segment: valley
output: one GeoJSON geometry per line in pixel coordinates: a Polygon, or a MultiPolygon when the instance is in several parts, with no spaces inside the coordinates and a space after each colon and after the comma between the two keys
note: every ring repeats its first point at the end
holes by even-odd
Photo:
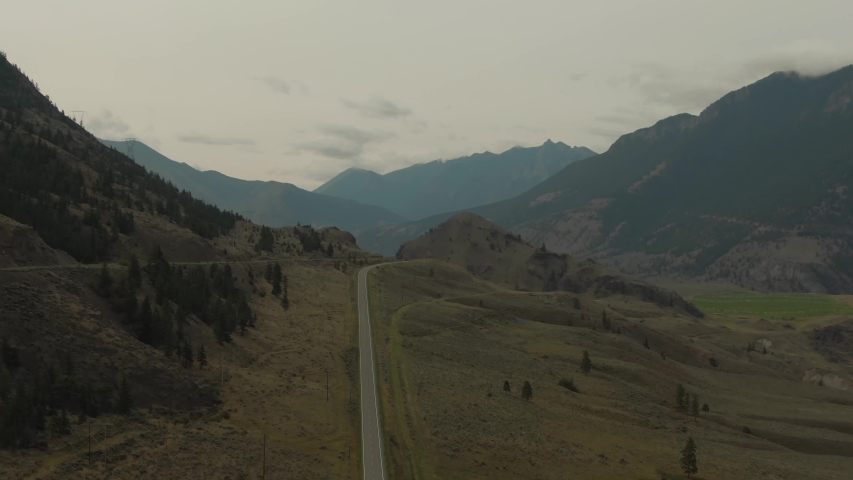
{"type": "Polygon", "coordinates": [[[753,317],[715,315],[699,320],[618,295],[602,298],[560,292],[542,293],[512,291],[477,279],[463,270],[435,260],[419,260],[375,268],[371,294],[381,375],[385,381],[383,395],[389,467],[395,478],[680,478],[679,452],[688,436],[694,438],[700,452],[702,478],[846,478],[853,465],[853,424],[849,413],[853,393],[812,382],[813,369],[851,374],[849,364],[833,364],[812,349],[808,339],[811,329],[841,322],[840,317],[828,316],[793,324],[753,317]],[[695,415],[677,410],[676,391],[679,384],[710,409],[695,415]],[[571,314],[573,298],[579,298],[589,321],[571,314]],[[584,350],[589,352],[593,368],[587,376],[579,368],[584,350]],[[593,310],[608,311],[614,320],[608,331],[593,310]],[[767,352],[747,351],[747,344],[767,341],[767,352]],[[532,385],[532,399],[520,398],[524,381],[532,385]],[[570,379],[573,390],[560,385],[562,379],[570,379]]]}

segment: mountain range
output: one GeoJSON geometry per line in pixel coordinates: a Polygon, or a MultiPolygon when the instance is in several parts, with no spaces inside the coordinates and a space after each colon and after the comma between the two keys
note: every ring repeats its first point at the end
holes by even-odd
{"type": "Polygon", "coordinates": [[[486,152],[444,161],[439,160],[415,165],[381,175],[372,171],[354,168],[348,169],[317,188],[313,192],[355,200],[367,204],[380,206],[413,220],[445,212],[462,210],[511,198],[526,191],[572,163],[597,155],[592,150],[581,146],[572,147],[561,142],[553,142],[549,139],[543,145],[536,147],[515,147],[499,154],[486,152]]]}
{"type": "Polygon", "coordinates": [[[405,218],[384,208],[355,201],[303,190],[291,184],[272,181],[252,181],[233,178],[214,171],[200,171],[185,163],[177,162],[168,158],[141,142],[110,141],[101,139],[102,143],[132,157],[136,162],[171,182],[180,189],[189,191],[196,197],[224,209],[235,211],[252,220],[273,227],[297,225],[299,223],[317,228],[335,226],[354,233],[385,224],[404,222],[405,218]]]}
{"type": "MultiPolygon", "coordinates": [[[[514,198],[470,209],[538,245],[543,244],[550,250],[595,258],[626,273],[644,276],[724,281],[759,290],[853,292],[853,224],[850,219],[853,208],[849,190],[853,168],[853,65],[825,75],[812,77],[780,72],[726,95],[697,115],[679,114],[619,138],[604,154],[570,164],[548,179],[514,198]]],[[[365,248],[391,255],[402,242],[415,238],[452,216],[451,212],[400,225],[387,225],[362,233],[358,242],[365,248]]]]}

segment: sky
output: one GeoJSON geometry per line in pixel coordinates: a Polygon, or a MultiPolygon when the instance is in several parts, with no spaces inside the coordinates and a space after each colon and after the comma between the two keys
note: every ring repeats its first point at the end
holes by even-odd
{"type": "Polygon", "coordinates": [[[350,166],[384,173],[421,162],[540,144],[549,139],[604,152],[618,137],[680,112],[697,113],[722,95],[780,70],[794,70],[814,76],[853,63],[853,0],[700,0],[523,1],[485,0],[380,1],[186,0],[5,0],[0,15],[0,47],[64,112],[83,111],[84,126],[98,137],[109,139],[136,138],[176,161],[239,178],[283,181],[311,190],[350,166]]]}

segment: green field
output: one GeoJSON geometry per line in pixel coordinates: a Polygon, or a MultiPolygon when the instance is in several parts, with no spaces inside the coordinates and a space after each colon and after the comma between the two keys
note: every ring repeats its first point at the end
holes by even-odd
{"type": "Polygon", "coordinates": [[[693,297],[692,302],[706,313],[729,315],[743,315],[758,316],[781,319],[790,319],[816,317],[830,315],[836,315],[853,314],[853,308],[836,300],[829,295],[815,294],[774,294],[739,293],[733,294],[693,297]]]}

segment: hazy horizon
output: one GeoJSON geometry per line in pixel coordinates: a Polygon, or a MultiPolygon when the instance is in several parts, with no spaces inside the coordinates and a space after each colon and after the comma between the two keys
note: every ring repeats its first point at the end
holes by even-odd
{"type": "Polygon", "coordinates": [[[828,0],[793,6],[762,0],[745,5],[731,0],[698,6],[672,0],[571,5],[564,2],[500,3],[482,1],[415,5],[380,2],[354,5],[325,2],[248,2],[237,6],[223,2],[140,2],[121,4],[92,0],[70,3],[44,0],[7,5],[0,21],[0,48],[65,111],[86,110],[85,127],[105,140],[135,137],[173,160],[238,178],[287,182],[311,190],[351,166],[384,173],[414,164],[543,143],[548,138],[603,153],[617,137],[679,112],[697,113],[725,93],[783,69],[819,74],[853,63],[853,31],[845,26],[853,11],[853,3],[828,0]],[[35,24],[52,35],[32,35],[35,24]]]}

